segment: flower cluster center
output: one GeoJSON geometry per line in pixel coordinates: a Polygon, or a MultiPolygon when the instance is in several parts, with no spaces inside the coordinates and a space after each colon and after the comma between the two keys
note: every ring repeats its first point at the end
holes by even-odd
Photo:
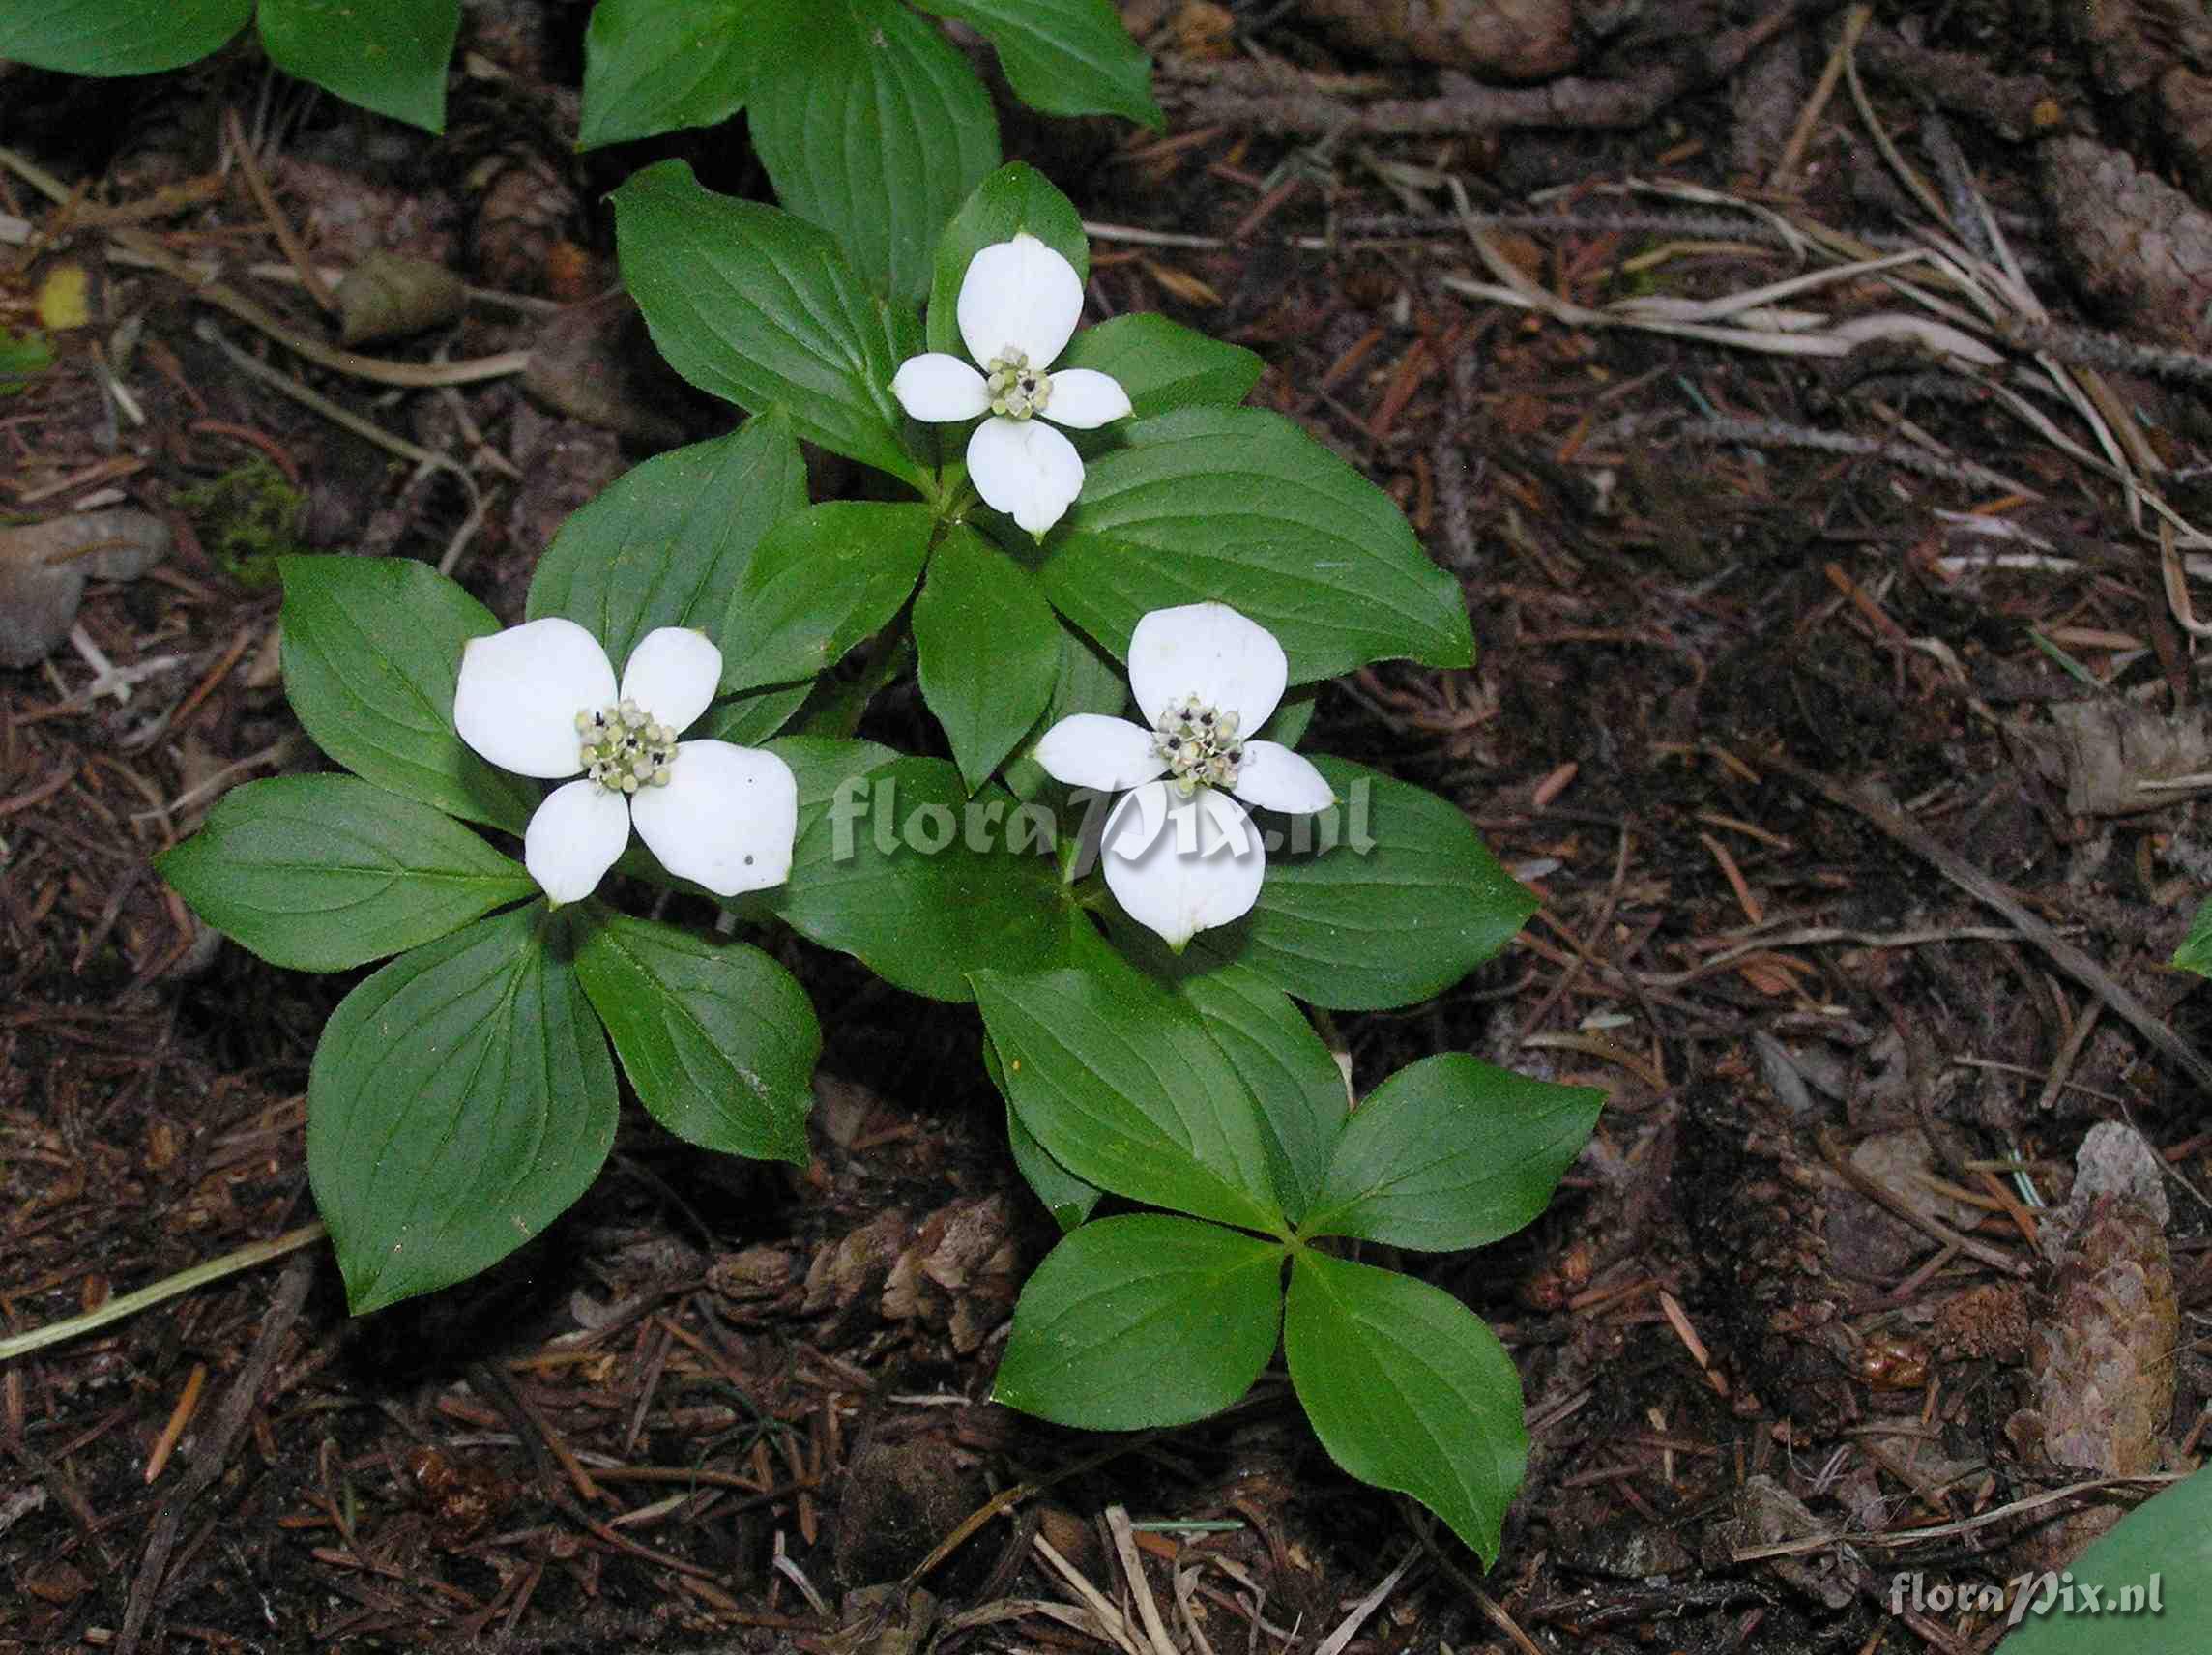
{"type": "Polygon", "coordinates": [[[1023,421],[1042,412],[1050,399],[1051,378],[1039,367],[1030,367],[1026,353],[1009,345],[986,363],[986,382],[992,414],[1023,421]]]}
{"type": "Polygon", "coordinates": [[[612,792],[633,796],[641,787],[668,785],[675,756],[675,733],[669,726],[655,722],[635,701],[626,699],[598,711],[579,711],[574,721],[581,740],[579,757],[586,778],[612,792]]]}
{"type": "Polygon", "coordinates": [[[1154,724],[1153,752],[1169,766],[1169,781],[1179,795],[1187,798],[1201,786],[1233,789],[1244,755],[1238,735],[1239,715],[1203,703],[1194,694],[1167,705],[1154,724]]]}

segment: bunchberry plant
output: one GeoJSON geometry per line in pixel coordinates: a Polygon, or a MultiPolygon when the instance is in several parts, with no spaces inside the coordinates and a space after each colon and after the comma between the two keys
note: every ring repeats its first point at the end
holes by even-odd
{"type": "Polygon", "coordinates": [[[568,521],[539,563],[522,625],[505,628],[423,566],[323,556],[284,564],[286,688],[305,728],[352,776],[289,777],[236,789],[162,869],[211,921],[276,963],[331,971],[396,951],[333,1016],[309,1077],[309,1170],[357,1311],[455,1281],[510,1251],[577,1195],[605,1152],[618,1096],[606,1043],[645,1107],[694,1143],[800,1160],[816,1028],[799,986],[757,947],[625,915],[623,892],[655,885],[717,904],[742,927],[788,928],[920,996],[977,1004],[1017,1165],[1067,1232],[1023,1293],[996,1383],[1002,1400],[1069,1424],[1111,1429],[1198,1418],[1237,1399],[1276,1351],[1328,1451],[1353,1473],[1420,1497],[1488,1556],[1523,1464],[1519,1387],[1503,1348],[1456,1298],[1385,1266],[1396,1252],[1480,1246],[1533,1218],[1592,1128],[1600,1098],[1445,1053],[1412,1064],[1353,1104],[1340,1066],[1302,1009],[1401,1006],[1442,990],[1505,944],[1532,908],[1450,803],[1352,764],[1295,751],[1317,680],[1388,656],[1463,666],[1472,652],[1458,585],[1428,563],[1390,501],[1284,418],[1239,405],[1259,371],[1254,358],[1151,315],[1076,327],[1088,249],[1071,205],[1025,166],[991,174],[943,230],[925,316],[863,282],[833,237],[777,209],[712,194],[676,161],[639,173],[614,196],[626,276],[664,354],[696,384],[751,412],[734,434],[648,460],[568,521]],[[912,674],[950,759],[853,738],[872,697],[912,674]],[[878,470],[890,499],[807,502],[802,438],[878,470]],[[951,452],[942,422],[980,421],[951,452]]]}
{"type": "MultiPolygon", "coordinates": [[[[465,1280],[537,1234],[587,1188],[611,1146],[623,1082],[668,1129],[709,1149],[802,1163],[819,1029],[800,984],[755,942],[800,936],[921,997],[976,1006],[1016,1164],[1065,1232],[1022,1294],[995,1384],[1003,1401],[1073,1425],[1112,1429],[1191,1420],[1234,1403],[1277,1353],[1326,1449],[1353,1474],[1420,1498],[1488,1558],[1526,1455],[1516,1374],[1499,1340],[1458,1299],[1390,1267],[1402,1252],[1478,1247],[1537,1215],[1593,1127],[1600,1097],[1440,1053],[1353,1096],[1308,1010],[1399,1007],[1442,991],[1503,946],[1533,908],[1450,802],[1337,758],[1297,753],[1319,682],[1385,658],[1460,668],[1473,658],[1464,600],[1384,494],[1282,417],[1244,405],[1258,359],[1153,315],[1081,323],[1090,251],[1076,210],[1031,168],[1002,165],[989,97],[931,15],[973,24],[1033,105],[1156,121],[1144,62],[1105,0],[600,0],[591,21],[581,141],[595,146],[745,115],[780,207],[713,193],[679,160],[637,172],[612,195],[624,278],[669,363],[746,416],[729,434],[647,460],[567,522],[539,561],[521,624],[505,628],[459,586],[415,562],[333,556],[281,559],[284,683],[300,724],[343,772],[260,780],[231,791],[160,870],[207,920],[276,965],[327,973],[373,965],[325,1027],[308,1077],[308,1174],[356,1313],[465,1280]],[[911,682],[938,727],[919,752],[860,739],[873,701],[911,682]],[[879,473],[862,499],[809,501],[803,443],[879,473]]],[[[64,0],[0,9],[0,55],[88,73],[142,73],[211,51],[255,16],[272,59],[375,108],[436,127],[457,0],[64,0]]]]}
{"type": "MultiPolygon", "coordinates": [[[[1000,162],[997,124],[987,93],[972,68],[923,13],[965,21],[993,43],[1009,82],[1025,102],[1050,115],[1113,114],[1158,125],[1148,66],[1109,0],[921,0],[920,10],[888,0],[597,0],[589,27],[580,140],[585,149],[748,116],[750,136],[786,206],[844,238],[860,267],[902,285],[920,282],[935,231],[971,188],[1000,162]]],[[[140,75],[182,67],[217,52],[250,25],[273,65],[362,107],[435,131],[443,131],[448,70],[461,20],[461,0],[5,0],[0,5],[0,58],[89,76],[140,75]]]]}

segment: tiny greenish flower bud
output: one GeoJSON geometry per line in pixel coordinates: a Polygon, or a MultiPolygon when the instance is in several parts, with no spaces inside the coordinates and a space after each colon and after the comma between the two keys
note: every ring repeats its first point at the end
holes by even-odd
{"type": "Polygon", "coordinates": [[[1030,367],[1026,353],[1009,345],[986,363],[986,389],[993,415],[1024,421],[1042,411],[1050,399],[1051,380],[1041,369],[1030,367]]]}
{"type": "Polygon", "coordinates": [[[1243,755],[1242,744],[1236,739],[1241,716],[1200,702],[1195,695],[1187,695],[1164,708],[1154,726],[1153,753],[1168,765],[1168,781],[1179,797],[1187,798],[1202,785],[1231,790],[1235,785],[1243,755]]]}
{"type": "Polygon", "coordinates": [[[587,738],[579,744],[578,759],[586,778],[610,791],[633,796],[644,785],[665,786],[670,780],[676,747],[674,730],[628,699],[608,708],[577,713],[577,730],[587,738]]]}

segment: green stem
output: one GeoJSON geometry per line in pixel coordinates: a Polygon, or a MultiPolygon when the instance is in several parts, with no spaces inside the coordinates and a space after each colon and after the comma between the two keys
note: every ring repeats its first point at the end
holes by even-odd
{"type": "Polygon", "coordinates": [[[279,1258],[325,1237],[325,1225],[319,1220],[267,1240],[253,1243],[218,1259],[200,1263],[149,1286],[112,1299],[94,1310],[38,1329],[0,1340],[0,1362],[99,1330],[182,1293],[279,1258]]]}

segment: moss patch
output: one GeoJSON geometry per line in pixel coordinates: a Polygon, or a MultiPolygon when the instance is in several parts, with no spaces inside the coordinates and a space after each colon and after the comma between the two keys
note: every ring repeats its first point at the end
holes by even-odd
{"type": "Polygon", "coordinates": [[[205,483],[178,492],[176,505],[190,515],[204,550],[232,577],[248,586],[266,585],[276,577],[276,558],[304,551],[295,535],[306,499],[270,460],[258,457],[205,483]]]}

